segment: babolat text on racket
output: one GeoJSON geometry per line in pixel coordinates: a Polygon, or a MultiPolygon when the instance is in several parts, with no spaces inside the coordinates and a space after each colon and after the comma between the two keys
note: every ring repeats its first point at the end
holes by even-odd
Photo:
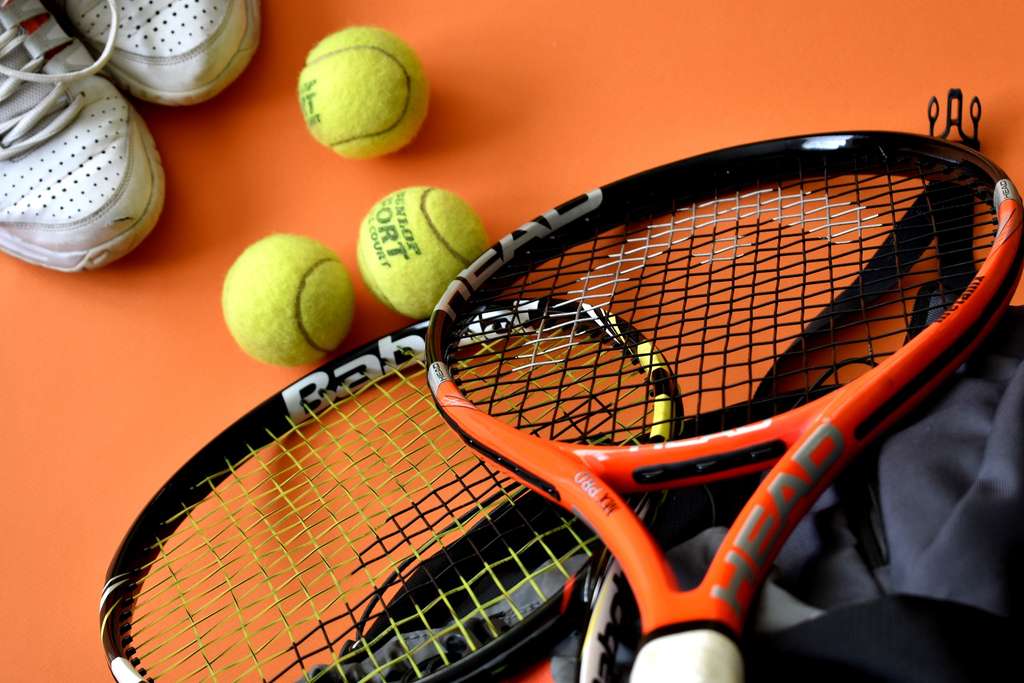
{"type": "Polygon", "coordinates": [[[308,681],[459,680],[506,668],[516,657],[558,635],[576,596],[596,547],[594,536],[575,519],[480,460],[439,417],[425,380],[423,321],[331,361],[264,402],[209,443],[173,476],[135,521],[112,563],[101,601],[102,638],[114,677],[121,683],[144,681],[308,681]]]}
{"type": "Polygon", "coordinates": [[[788,533],[849,459],[937,388],[985,337],[1007,305],[1021,268],[1021,204],[1015,187],[991,161],[965,146],[910,134],[855,132],[787,138],[727,149],[663,166],[589,192],[521,226],[480,257],[451,285],[433,314],[427,340],[430,385],[441,412],[468,443],[526,484],[586,521],[619,561],[638,602],[644,639],[632,673],[634,681],[739,681],[743,675],[737,640],[754,596],[788,533]],[[679,585],[661,550],[621,496],[634,492],[704,483],[771,469],[737,518],[699,585],[679,585]]]}

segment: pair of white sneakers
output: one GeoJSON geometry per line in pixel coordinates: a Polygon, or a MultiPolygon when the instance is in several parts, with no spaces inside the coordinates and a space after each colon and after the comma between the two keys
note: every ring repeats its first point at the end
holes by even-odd
{"type": "Polygon", "coordinates": [[[0,250],[28,262],[65,272],[101,267],[134,249],[154,227],[164,202],[164,177],[159,155],[146,125],[118,89],[100,71],[140,99],[167,104],[193,104],[213,97],[246,68],[259,41],[259,0],[0,0],[0,250]]]}

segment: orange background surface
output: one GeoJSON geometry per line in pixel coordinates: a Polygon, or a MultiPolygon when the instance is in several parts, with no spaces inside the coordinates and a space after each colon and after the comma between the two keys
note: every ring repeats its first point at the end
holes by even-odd
{"type": "Polygon", "coordinates": [[[333,247],[355,276],[358,301],[355,323],[344,349],[364,342],[406,322],[374,301],[358,279],[354,250],[358,223],[377,197],[405,185],[428,184],[456,190],[477,208],[494,237],[583,190],[651,166],[706,150],[767,137],[840,129],[888,129],[927,132],[926,100],[954,85],[983,100],[983,148],[1015,178],[1024,178],[1024,103],[1018,30],[1024,23],[1024,5],[1017,3],[859,2],[687,3],[676,0],[625,3],[537,0],[473,2],[263,0],[263,43],[249,70],[219,98],[197,107],[174,109],[138,104],[160,147],[167,175],[167,205],[157,229],[134,254],[102,271],[65,276],[0,256],[0,421],[2,469],[0,504],[0,678],[9,681],[110,681],[98,636],[98,598],[109,560],[131,521],[165,479],[209,438],[302,371],[261,366],[239,351],[225,329],[220,310],[220,284],[229,265],[247,244],[275,230],[305,233],[333,247]],[[294,92],[305,53],[322,36],[347,24],[383,25],[405,38],[420,55],[432,85],[430,113],[418,140],[397,155],[368,161],[348,161],[317,145],[306,132],[294,92]]]}

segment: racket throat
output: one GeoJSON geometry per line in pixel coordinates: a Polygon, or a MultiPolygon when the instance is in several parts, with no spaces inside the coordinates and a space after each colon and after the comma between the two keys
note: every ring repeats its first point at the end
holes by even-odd
{"type": "Polygon", "coordinates": [[[746,505],[716,554],[704,581],[710,598],[728,608],[729,617],[726,621],[739,631],[757,591],[777,555],[792,530],[824,489],[839,471],[845,448],[845,440],[840,430],[826,419],[818,424],[811,433],[770,472],[746,505]]]}

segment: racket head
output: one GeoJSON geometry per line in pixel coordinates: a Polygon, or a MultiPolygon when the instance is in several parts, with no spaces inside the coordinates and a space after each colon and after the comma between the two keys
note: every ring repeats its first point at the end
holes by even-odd
{"type": "Polygon", "coordinates": [[[787,532],[845,459],[899,418],[951,373],[985,335],[1009,301],[1021,264],[1020,198],[1000,169],[976,152],[959,145],[907,134],[854,132],[788,138],[723,150],[654,169],[587,193],[523,225],[481,256],[449,288],[432,316],[427,348],[432,392],[449,422],[474,446],[542,493],[587,520],[621,563],[637,596],[648,637],[676,629],[684,612],[727,637],[735,637],[755,589],[787,532]],[[785,454],[789,463],[778,473],[803,484],[775,501],[763,486],[744,514],[760,514],[760,522],[745,529],[748,546],[731,548],[747,561],[748,574],[737,579],[736,567],[718,561],[697,591],[681,592],[657,548],[622,501],[621,493],[702,483],[770,468],[785,454]],[[631,371],[638,351],[630,341],[577,333],[583,305],[630,325],[663,360],[680,405],[668,443],[642,443],[635,438],[660,394],[644,374],[631,371]],[[488,328],[487,345],[475,346],[483,310],[538,301],[570,302],[561,311],[524,325],[488,328]],[[739,595],[711,596],[712,586],[740,585],[739,595]],[[801,459],[824,465],[809,473],[801,459]]]}
{"type": "Polygon", "coordinates": [[[458,680],[515,664],[517,654],[550,641],[578,608],[596,544],[588,530],[467,450],[438,415],[424,381],[423,341],[425,321],[388,335],[329,362],[273,395],[223,432],[181,467],[136,519],[112,561],[100,603],[101,637],[113,675],[119,682],[151,680],[374,680],[402,674],[404,680],[458,680]]]}

